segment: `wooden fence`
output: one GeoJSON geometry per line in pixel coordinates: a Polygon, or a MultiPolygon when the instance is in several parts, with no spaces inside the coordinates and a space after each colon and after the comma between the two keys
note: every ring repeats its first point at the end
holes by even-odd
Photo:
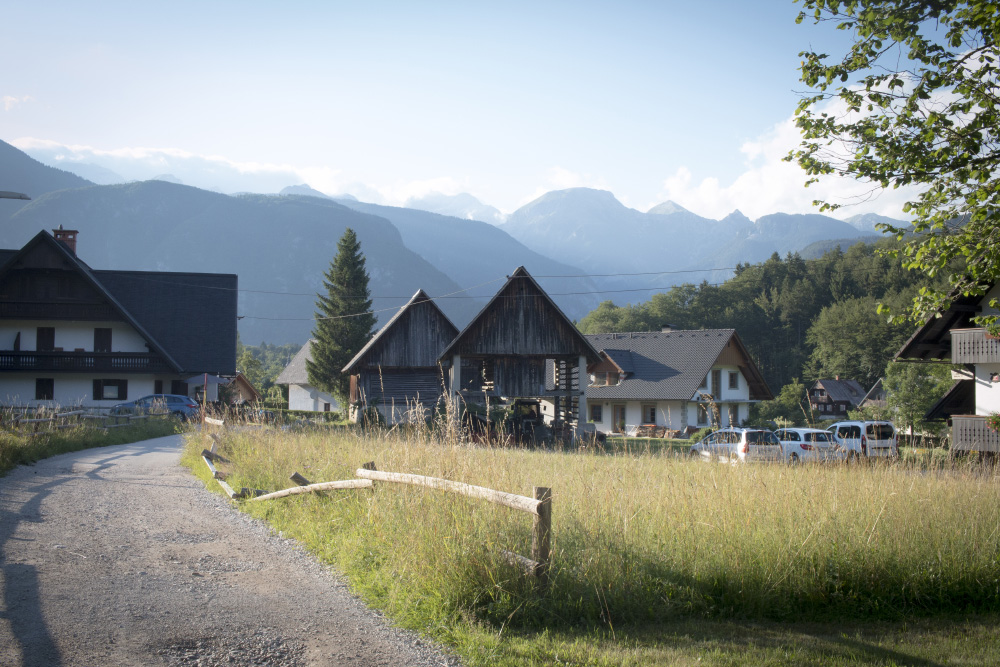
{"type": "MultiPolygon", "coordinates": [[[[539,588],[546,589],[548,584],[552,522],[552,495],[550,487],[534,487],[532,498],[446,479],[412,474],[377,470],[373,461],[356,470],[354,479],[313,483],[296,471],[289,477],[297,486],[271,492],[243,487],[238,493],[225,480],[227,474],[216,467],[215,463],[230,463],[227,459],[216,451],[221,435],[211,432],[212,447],[202,450],[202,457],[213,476],[230,499],[237,500],[247,499],[256,502],[304,494],[338,490],[373,489],[375,481],[426,487],[476,498],[533,515],[531,558],[505,550],[503,554],[510,563],[522,569],[527,575],[534,577],[539,588]]],[[[206,425],[223,426],[222,420],[206,419],[206,425]]]]}

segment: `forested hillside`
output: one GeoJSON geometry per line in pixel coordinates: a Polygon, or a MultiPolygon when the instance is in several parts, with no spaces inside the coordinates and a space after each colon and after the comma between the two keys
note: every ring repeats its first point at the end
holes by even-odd
{"type": "Polygon", "coordinates": [[[782,258],[776,253],[764,263],[739,265],[733,278],[721,284],[681,284],[638,305],[619,307],[607,300],[578,323],[583,333],[642,331],[657,330],[666,323],[682,329],[735,328],[754,358],[775,394],[795,377],[806,381],[838,374],[856,379],[867,388],[875,382],[896,350],[913,331],[912,324],[890,325],[886,317],[875,312],[878,302],[901,305],[909,301],[926,278],[925,274],[905,271],[897,260],[878,253],[898,242],[888,238],[873,245],[859,243],[842,252],[838,247],[813,260],[805,260],[795,253],[782,258]]]}

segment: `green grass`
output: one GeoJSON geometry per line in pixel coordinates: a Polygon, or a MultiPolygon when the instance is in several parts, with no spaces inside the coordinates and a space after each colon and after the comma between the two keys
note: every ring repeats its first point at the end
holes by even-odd
{"type": "MultiPolygon", "coordinates": [[[[504,508],[432,490],[380,483],[371,491],[335,492],[241,505],[243,510],[264,519],[348,575],[357,593],[405,626],[421,630],[455,647],[470,664],[695,664],[755,664],[911,664],[914,655],[932,664],[950,632],[976,637],[977,645],[1000,651],[994,619],[1000,609],[1000,490],[993,472],[970,466],[940,470],[920,462],[847,466],[720,466],[632,450],[562,453],[441,444],[425,433],[370,434],[341,429],[290,434],[272,430],[226,435],[221,451],[232,460],[230,484],[272,490],[292,485],[286,479],[295,470],[315,482],[351,478],[359,464],[373,459],[381,470],[432,475],[531,496],[532,485],[553,488],[553,548],[549,591],[542,596],[502,558],[501,549],[529,555],[531,517],[504,508]]],[[[208,481],[197,454],[204,445],[193,437],[183,459],[208,481]]]]}
{"type": "Polygon", "coordinates": [[[129,443],[178,433],[181,429],[180,423],[174,419],[151,419],[135,424],[107,430],[84,425],[69,429],[58,430],[32,435],[28,435],[6,430],[0,430],[0,475],[4,474],[18,465],[27,464],[59,454],[96,447],[129,443]]]}

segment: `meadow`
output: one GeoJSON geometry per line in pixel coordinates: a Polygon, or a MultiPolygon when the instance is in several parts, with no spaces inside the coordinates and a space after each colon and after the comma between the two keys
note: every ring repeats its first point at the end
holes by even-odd
{"type": "MultiPolygon", "coordinates": [[[[341,428],[293,432],[269,429],[226,433],[219,450],[231,460],[229,484],[271,490],[292,486],[287,477],[296,470],[313,482],[352,478],[363,462],[374,461],[380,470],[428,475],[530,496],[534,485],[552,488],[552,556],[548,590],[541,591],[503,556],[503,550],[530,554],[531,517],[499,506],[428,489],[379,483],[371,490],[332,492],[241,504],[241,509],[265,520],[347,575],[355,591],[402,625],[422,631],[454,647],[468,664],[651,664],[707,660],[711,664],[766,664],[823,664],[904,664],[915,655],[930,665],[952,636],[974,638],[978,647],[963,664],[981,664],[978,651],[1000,651],[994,618],[1000,610],[1000,487],[994,470],[914,456],[892,464],[723,466],[650,451],[602,450],[546,451],[449,443],[426,431],[375,432],[341,428]]],[[[198,454],[205,444],[200,435],[191,435],[183,460],[209,482],[198,454]]]]}

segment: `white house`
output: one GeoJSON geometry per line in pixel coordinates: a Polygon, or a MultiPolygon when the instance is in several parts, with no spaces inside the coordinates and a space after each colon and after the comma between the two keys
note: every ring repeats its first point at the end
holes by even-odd
{"type": "Polygon", "coordinates": [[[0,250],[0,403],[7,406],[106,407],[154,393],[189,394],[186,380],[196,375],[230,375],[235,374],[237,275],[217,274],[94,270],[76,256],[77,231],[58,229],[51,234],[42,231],[19,250],[0,250]]]}
{"type": "Polygon", "coordinates": [[[289,386],[289,410],[316,411],[328,412],[333,411],[339,411],[339,405],[334,397],[309,384],[306,361],[311,359],[311,347],[315,340],[311,338],[292,359],[275,380],[275,384],[284,384],[289,386]]]}
{"type": "Polygon", "coordinates": [[[1000,283],[993,285],[986,295],[977,297],[955,296],[948,308],[930,317],[903,346],[896,356],[898,360],[923,361],[927,362],[942,361],[965,366],[965,370],[954,373],[956,383],[928,414],[928,418],[950,418],[952,425],[951,451],[1000,452],[1000,435],[986,426],[986,416],[1000,411],[1000,340],[989,335],[985,329],[974,325],[971,318],[981,315],[995,315],[999,312],[989,304],[1000,297],[1000,283]]]}
{"type": "Polygon", "coordinates": [[[685,432],[708,426],[738,425],[748,419],[750,402],[774,398],[734,329],[689,330],[679,331],[665,327],[663,331],[587,335],[589,342],[601,352],[603,361],[589,367],[590,381],[585,391],[589,420],[600,431],[606,433],[634,433],[642,427],[659,427],[663,430],[685,432]]]}

